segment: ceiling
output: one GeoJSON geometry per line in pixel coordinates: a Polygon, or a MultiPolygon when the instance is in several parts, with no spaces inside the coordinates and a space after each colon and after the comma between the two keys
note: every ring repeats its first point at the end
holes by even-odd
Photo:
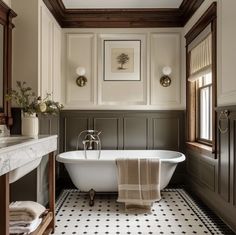
{"type": "Polygon", "coordinates": [[[97,8],[95,9],[108,8],[120,8],[118,9],[125,8],[175,8],[179,8],[183,0],[62,0],[63,3],[66,9],[92,9],[97,8]]]}
{"type": "Polygon", "coordinates": [[[58,22],[63,28],[142,28],[149,27],[147,28],[164,27],[183,27],[194,13],[205,0],[43,0],[58,22]]]}

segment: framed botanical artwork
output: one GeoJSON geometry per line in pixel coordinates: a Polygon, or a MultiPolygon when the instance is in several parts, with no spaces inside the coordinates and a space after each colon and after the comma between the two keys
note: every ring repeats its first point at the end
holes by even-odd
{"type": "Polygon", "coordinates": [[[104,46],[103,71],[103,75],[104,81],[141,81],[141,40],[104,40],[104,46]]]}

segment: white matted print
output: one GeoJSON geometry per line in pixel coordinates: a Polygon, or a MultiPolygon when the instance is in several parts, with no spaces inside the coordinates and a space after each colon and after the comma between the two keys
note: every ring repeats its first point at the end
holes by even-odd
{"type": "Polygon", "coordinates": [[[141,40],[104,40],[104,47],[103,76],[105,81],[138,81],[142,79],[140,79],[141,71],[141,40]]]}

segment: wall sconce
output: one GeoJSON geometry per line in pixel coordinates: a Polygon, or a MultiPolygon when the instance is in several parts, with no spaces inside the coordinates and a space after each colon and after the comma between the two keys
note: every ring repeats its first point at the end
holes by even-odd
{"type": "Polygon", "coordinates": [[[86,71],[84,67],[77,67],[76,70],[76,74],[79,76],[76,80],[76,84],[80,87],[82,87],[86,85],[87,79],[84,75],[85,75],[86,71]]]}
{"type": "Polygon", "coordinates": [[[164,66],[166,67],[163,67],[162,71],[163,75],[160,79],[160,84],[164,87],[169,87],[171,84],[171,78],[168,76],[171,74],[172,70],[169,66],[164,66]]]}

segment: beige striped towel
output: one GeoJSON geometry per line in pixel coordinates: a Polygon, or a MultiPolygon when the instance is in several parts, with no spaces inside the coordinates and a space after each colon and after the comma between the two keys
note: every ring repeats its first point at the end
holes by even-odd
{"type": "Polygon", "coordinates": [[[118,197],[117,202],[125,202],[126,209],[142,209],[150,211],[153,202],[161,200],[160,187],[160,161],[158,158],[142,159],[137,158],[133,159],[124,158],[120,158],[116,160],[118,172],[118,197]]]}

